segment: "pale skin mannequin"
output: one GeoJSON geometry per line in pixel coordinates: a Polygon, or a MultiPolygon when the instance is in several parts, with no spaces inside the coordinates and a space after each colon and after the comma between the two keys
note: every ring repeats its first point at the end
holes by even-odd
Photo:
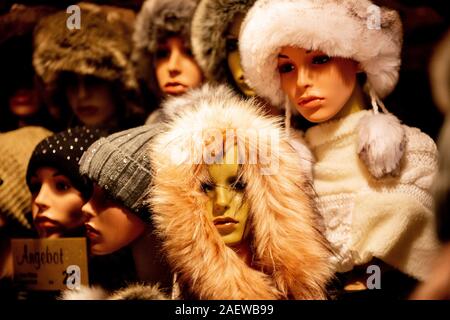
{"type": "Polygon", "coordinates": [[[87,236],[90,240],[90,251],[92,255],[104,255],[113,253],[126,246],[131,244],[143,234],[146,228],[146,224],[134,213],[113,199],[110,198],[105,191],[95,184],[92,196],[88,202],[83,205],[82,210],[83,214],[86,218],[86,224],[87,236]]]}
{"type": "Polygon", "coordinates": [[[101,128],[106,126],[110,127],[117,124],[116,105],[113,96],[111,83],[105,80],[91,76],[84,76],[77,74],[70,74],[67,78],[66,94],[68,102],[73,112],[80,122],[84,125],[91,127],[101,128]]]}
{"type": "Polygon", "coordinates": [[[204,79],[200,68],[194,59],[190,50],[186,47],[182,38],[180,37],[170,37],[162,43],[158,44],[156,55],[155,64],[156,77],[159,88],[164,95],[179,95],[184,93],[190,88],[194,88],[200,85],[204,79]]]}
{"type": "Polygon", "coordinates": [[[364,102],[362,92],[357,82],[356,75],[360,71],[357,62],[352,60],[338,57],[330,57],[320,51],[307,50],[300,48],[288,46],[289,47],[282,47],[278,57],[278,69],[280,74],[281,86],[283,92],[287,94],[291,103],[304,118],[313,123],[321,123],[330,120],[346,116],[350,113],[364,109],[364,102]]]}
{"type": "MultiPolygon", "coordinates": [[[[356,61],[338,57],[331,57],[318,50],[308,50],[296,47],[288,46],[281,48],[278,58],[278,67],[282,90],[288,97],[290,102],[304,118],[313,123],[321,123],[341,118],[365,108],[365,104],[362,91],[357,81],[357,73],[361,71],[356,61]]],[[[349,281],[344,288],[348,291],[355,291],[367,289],[365,279],[357,278],[349,281]]],[[[388,270],[389,266],[380,262],[382,268],[388,270]]]]}
{"type": "Polygon", "coordinates": [[[70,179],[56,169],[51,167],[40,167],[33,175],[30,180],[30,190],[32,194],[32,209],[33,223],[38,233],[40,238],[60,238],[65,236],[72,231],[82,227],[85,221],[81,211],[82,206],[85,202],[80,191],[73,186],[70,179]]]}
{"type": "Polygon", "coordinates": [[[249,205],[244,197],[245,185],[239,178],[239,165],[237,159],[237,146],[234,146],[234,152],[227,152],[222,160],[207,167],[210,178],[210,182],[206,183],[202,187],[209,199],[207,206],[207,214],[208,220],[212,222],[219,233],[225,244],[231,248],[250,266],[252,259],[252,255],[249,243],[247,238],[248,228],[249,205]]]}

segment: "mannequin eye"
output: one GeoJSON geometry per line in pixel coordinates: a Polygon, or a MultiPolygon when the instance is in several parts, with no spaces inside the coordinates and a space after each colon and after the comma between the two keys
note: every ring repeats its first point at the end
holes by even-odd
{"type": "Polygon", "coordinates": [[[240,191],[244,191],[246,187],[246,185],[243,181],[239,180],[235,182],[232,186],[234,190],[240,191]]]}
{"type": "Polygon", "coordinates": [[[293,64],[289,63],[285,63],[280,65],[279,64],[278,69],[279,73],[283,74],[284,73],[288,73],[294,70],[295,68],[293,64]]]}
{"type": "Polygon", "coordinates": [[[37,194],[39,191],[41,187],[41,183],[33,182],[31,182],[29,186],[29,187],[31,194],[37,194]]]}
{"type": "Polygon", "coordinates": [[[237,39],[229,38],[227,39],[226,40],[226,51],[229,52],[237,51],[238,49],[238,41],[237,39]]]}
{"type": "Polygon", "coordinates": [[[315,64],[324,64],[330,61],[331,58],[329,56],[325,55],[320,55],[312,58],[312,63],[315,64]]]}
{"type": "Polygon", "coordinates": [[[206,193],[212,191],[214,186],[212,186],[214,185],[208,182],[205,182],[201,184],[201,187],[202,191],[206,193]]]}
{"type": "Polygon", "coordinates": [[[60,181],[55,184],[56,185],[56,189],[59,191],[65,191],[71,188],[71,185],[63,181],[60,181]]]}
{"type": "Polygon", "coordinates": [[[156,56],[159,60],[160,59],[169,57],[170,53],[170,50],[169,50],[165,48],[158,48],[156,52],[156,56]]]}

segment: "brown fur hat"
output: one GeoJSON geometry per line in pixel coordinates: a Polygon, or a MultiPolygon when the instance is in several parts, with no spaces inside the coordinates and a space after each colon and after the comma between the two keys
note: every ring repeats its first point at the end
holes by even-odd
{"type": "Polygon", "coordinates": [[[125,90],[136,90],[137,84],[130,60],[131,50],[131,31],[126,24],[117,19],[108,19],[108,15],[100,12],[81,10],[81,29],[68,30],[66,23],[69,15],[64,11],[51,15],[40,21],[35,30],[33,63],[37,73],[47,85],[54,85],[60,73],[66,71],[84,75],[92,75],[110,81],[118,81],[125,90]]]}
{"type": "Polygon", "coordinates": [[[149,200],[154,214],[154,219],[170,264],[177,276],[182,290],[188,290],[188,294],[200,299],[321,299],[326,298],[325,287],[333,272],[329,262],[330,253],[327,242],[319,230],[319,220],[313,202],[311,185],[300,164],[299,157],[289,142],[281,125],[281,119],[266,116],[254,100],[242,100],[228,88],[205,86],[180,97],[170,99],[165,103],[175,105],[178,112],[172,113],[165,132],[156,137],[150,148],[151,160],[153,164],[154,178],[149,200]],[[245,196],[250,206],[249,223],[254,268],[249,267],[231,248],[227,247],[206,215],[206,205],[208,198],[200,186],[208,180],[207,162],[197,157],[208,143],[213,149],[222,147],[222,141],[213,139],[204,133],[211,129],[216,129],[223,134],[227,129],[235,132],[239,155],[247,154],[251,150],[257,150],[258,162],[242,161],[241,172],[245,188],[245,196]],[[266,139],[269,133],[274,140],[266,139]]]}

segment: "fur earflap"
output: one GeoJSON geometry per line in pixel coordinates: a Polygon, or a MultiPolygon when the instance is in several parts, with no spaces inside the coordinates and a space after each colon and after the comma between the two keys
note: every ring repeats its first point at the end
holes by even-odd
{"type": "Polygon", "coordinates": [[[227,55],[226,40],[226,34],[236,14],[241,13],[245,15],[255,2],[255,0],[204,0],[199,3],[192,21],[192,47],[194,55],[208,80],[219,82],[227,82],[227,64],[226,59],[227,55]]]}
{"type": "Polygon", "coordinates": [[[105,13],[81,10],[81,29],[69,30],[66,25],[67,15],[65,11],[56,13],[40,21],[35,30],[33,64],[38,75],[43,79],[45,83],[54,87],[60,73],[66,71],[84,75],[92,75],[110,81],[118,81],[124,89],[133,91],[137,89],[137,84],[133,68],[130,61],[131,49],[131,30],[119,20],[109,20],[105,13]]]}
{"type": "Polygon", "coordinates": [[[154,171],[154,178],[149,200],[158,231],[163,240],[163,244],[168,260],[182,287],[199,299],[322,299],[326,297],[325,286],[333,273],[332,267],[329,263],[330,251],[324,236],[319,232],[317,223],[318,215],[314,205],[312,187],[299,162],[298,155],[289,142],[281,125],[281,119],[266,116],[254,100],[242,100],[225,87],[206,86],[170,101],[180,106],[184,102],[184,108],[179,108],[168,123],[165,132],[156,137],[151,146],[150,155],[154,171]],[[202,150],[207,145],[215,150],[221,150],[223,140],[212,138],[206,133],[215,130],[223,133],[229,131],[235,132],[239,155],[249,154],[249,150],[257,150],[258,162],[243,161],[241,169],[243,181],[246,185],[245,194],[250,207],[249,221],[254,268],[249,267],[232,249],[226,246],[212,223],[207,219],[206,206],[209,199],[200,186],[208,180],[207,165],[202,150]],[[269,133],[273,139],[263,139],[269,133]]]}
{"type": "Polygon", "coordinates": [[[167,38],[174,35],[180,36],[184,41],[186,46],[190,48],[191,22],[198,0],[146,0],[143,4],[141,9],[136,19],[133,37],[133,49],[132,60],[138,74],[138,78],[146,81],[150,81],[149,76],[152,59],[157,49],[158,43],[167,38]]]}
{"type": "Polygon", "coordinates": [[[359,62],[360,66],[367,76],[367,83],[381,99],[392,91],[398,80],[398,72],[400,65],[400,54],[402,42],[402,30],[400,18],[396,11],[378,7],[368,0],[344,0],[340,1],[326,0],[280,0],[276,1],[260,0],[249,11],[242,25],[239,40],[242,66],[252,88],[261,96],[269,99],[273,105],[283,108],[285,98],[280,86],[280,79],[277,67],[277,56],[283,46],[295,46],[315,50],[320,50],[331,56],[349,58],[359,62]]]}
{"type": "Polygon", "coordinates": [[[378,113],[366,115],[360,120],[358,127],[358,140],[357,151],[359,156],[364,163],[371,174],[376,178],[381,178],[387,174],[395,175],[399,174],[400,162],[403,156],[406,143],[405,131],[398,118],[391,114],[378,113]]]}

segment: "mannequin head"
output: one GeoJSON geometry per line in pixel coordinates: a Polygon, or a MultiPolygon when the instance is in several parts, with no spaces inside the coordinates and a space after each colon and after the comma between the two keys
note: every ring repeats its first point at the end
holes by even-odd
{"type": "Polygon", "coordinates": [[[85,219],[82,214],[81,209],[85,201],[80,191],[75,188],[71,180],[58,169],[51,167],[42,167],[37,169],[31,177],[29,186],[32,196],[32,207],[33,223],[37,230],[40,238],[58,238],[76,234],[83,226],[85,219]]]}
{"type": "Polygon", "coordinates": [[[65,91],[68,102],[73,112],[80,122],[84,125],[92,127],[100,127],[109,126],[116,120],[117,114],[116,107],[117,103],[114,99],[112,83],[97,77],[91,76],[85,76],[74,73],[69,73],[64,76],[65,84],[65,91]]]}
{"type": "Polygon", "coordinates": [[[182,37],[177,36],[173,36],[158,44],[156,55],[154,62],[155,66],[157,80],[159,88],[163,94],[170,95],[177,95],[185,93],[190,88],[198,87],[201,83],[203,78],[201,70],[194,59],[190,50],[186,47],[182,37]]]}
{"type": "Polygon", "coordinates": [[[226,40],[227,60],[228,68],[231,74],[236,85],[243,94],[247,96],[254,96],[255,94],[253,90],[246,84],[243,70],[242,70],[238,44],[239,33],[243,19],[245,17],[243,13],[239,13],[235,15],[235,16],[227,32],[226,40]]]}
{"type": "Polygon", "coordinates": [[[203,190],[209,198],[207,206],[207,218],[212,222],[222,238],[225,244],[229,246],[235,246],[246,240],[247,221],[249,213],[249,206],[245,198],[245,185],[241,180],[239,175],[240,169],[237,159],[237,147],[235,146],[234,152],[226,152],[222,160],[208,166],[209,182],[202,185],[203,190]]]}
{"type": "Polygon", "coordinates": [[[300,114],[310,122],[319,123],[329,120],[336,116],[346,105],[353,93],[357,85],[357,80],[358,64],[353,60],[337,57],[331,57],[319,51],[306,50],[302,48],[294,47],[282,47],[278,57],[278,69],[280,77],[282,90],[288,97],[292,105],[294,105],[300,114]]]}
{"type": "Polygon", "coordinates": [[[104,255],[113,253],[130,244],[140,236],[141,236],[146,227],[146,223],[134,213],[114,199],[110,197],[102,188],[95,183],[92,196],[88,202],[82,207],[82,211],[86,219],[86,227],[87,235],[90,240],[90,250],[92,255],[104,255]]]}

